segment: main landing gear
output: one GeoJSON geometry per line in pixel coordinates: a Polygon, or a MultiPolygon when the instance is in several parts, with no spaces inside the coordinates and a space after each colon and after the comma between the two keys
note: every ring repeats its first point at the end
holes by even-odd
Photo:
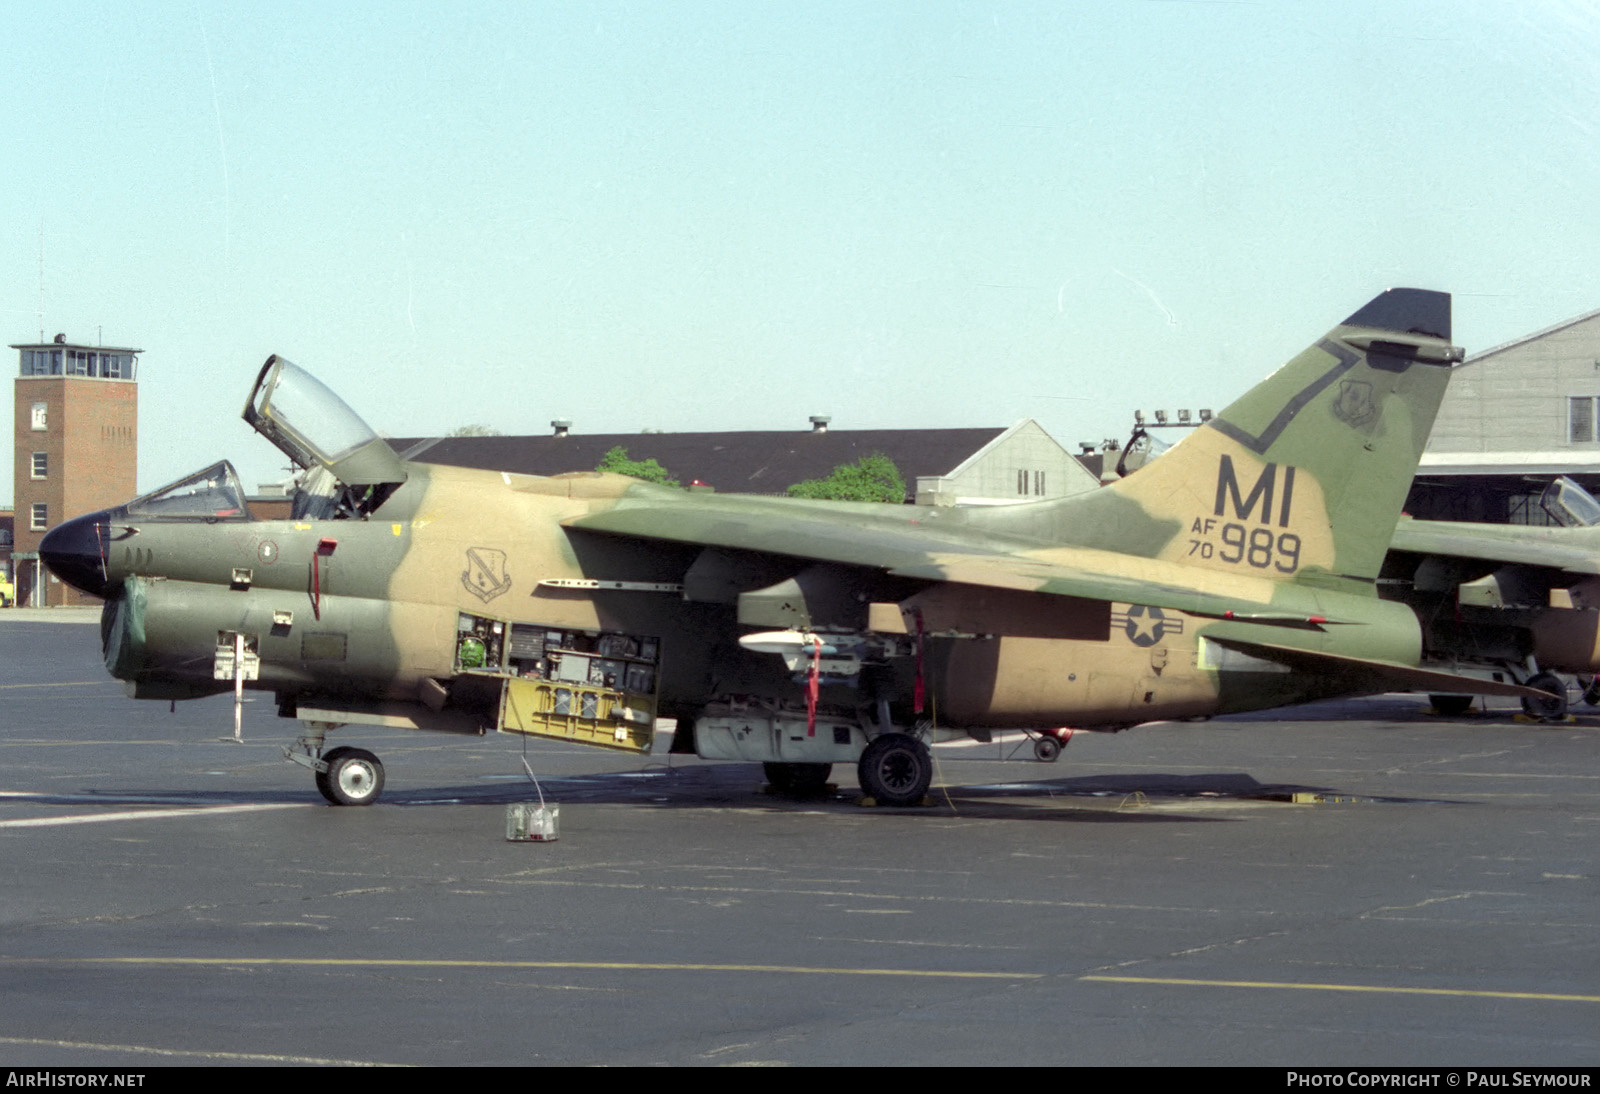
{"type": "Polygon", "coordinates": [[[866,747],[858,761],[858,780],[863,791],[880,804],[896,806],[911,806],[921,802],[931,783],[933,768],[931,750],[922,742],[904,733],[887,733],[874,738],[866,747]]]}
{"type": "Polygon", "coordinates": [[[1537,699],[1526,696],[1521,700],[1526,716],[1549,722],[1561,721],[1566,717],[1569,707],[1566,682],[1554,673],[1541,672],[1524,681],[1525,686],[1550,693],[1549,697],[1537,699]]]}
{"type": "Polygon", "coordinates": [[[1588,707],[1600,706],[1600,675],[1585,675],[1576,676],[1574,681],[1576,686],[1581,692],[1581,699],[1588,707]]]}
{"type": "Polygon", "coordinates": [[[342,806],[371,805],[380,797],[385,781],[384,767],[376,755],[364,749],[349,747],[339,747],[323,752],[326,731],[338,726],[321,723],[307,723],[307,731],[295,744],[284,749],[284,758],[313,770],[316,788],[330,804],[342,806]]]}
{"type": "MultiPolygon", "coordinates": [[[[1548,694],[1540,697],[1525,696],[1520,699],[1524,714],[1529,719],[1550,723],[1566,721],[1571,704],[1567,679],[1552,672],[1539,670],[1530,657],[1526,666],[1501,664],[1501,668],[1522,685],[1548,694]]],[[[1477,697],[1466,694],[1431,694],[1429,698],[1436,712],[1447,717],[1459,717],[1470,711],[1477,697]]],[[[1595,706],[1600,698],[1600,680],[1579,677],[1576,681],[1585,701],[1595,706]]]]}

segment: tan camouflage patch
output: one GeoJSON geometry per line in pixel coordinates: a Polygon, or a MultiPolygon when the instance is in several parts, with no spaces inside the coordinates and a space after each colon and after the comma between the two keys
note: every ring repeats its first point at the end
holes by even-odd
{"type": "Polygon", "coordinates": [[[1292,465],[1269,463],[1217,429],[1203,428],[1186,438],[1179,447],[1132,477],[1110,487],[1133,496],[1153,518],[1179,521],[1184,529],[1156,555],[1162,560],[1275,581],[1288,581],[1305,568],[1333,569],[1335,549],[1322,487],[1315,475],[1292,465]]]}

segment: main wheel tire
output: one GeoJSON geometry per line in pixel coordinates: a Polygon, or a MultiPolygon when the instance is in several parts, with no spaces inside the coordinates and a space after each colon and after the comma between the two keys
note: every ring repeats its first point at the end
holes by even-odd
{"type": "Polygon", "coordinates": [[[1475,701],[1475,696],[1452,694],[1431,694],[1429,698],[1435,711],[1442,715],[1449,717],[1458,717],[1468,713],[1475,701]]]}
{"type": "Polygon", "coordinates": [[[1048,763],[1055,762],[1060,756],[1062,749],[1061,741],[1053,736],[1046,735],[1038,737],[1034,742],[1033,747],[1034,756],[1040,761],[1048,763]]]}
{"type": "MultiPolygon", "coordinates": [[[[1589,677],[1584,687],[1582,698],[1585,703],[1590,706],[1600,706],[1600,676],[1589,677]]],[[[1579,679],[1580,684],[1584,684],[1583,678],[1579,679]]]]}
{"type": "Polygon", "coordinates": [[[1568,704],[1566,683],[1554,673],[1542,672],[1525,681],[1525,686],[1539,690],[1554,693],[1547,699],[1522,698],[1522,705],[1527,716],[1547,721],[1558,721],[1565,718],[1568,711],[1568,704]]]}
{"type": "Polygon", "coordinates": [[[894,733],[879,736],[868,744],[858,763],[858,780],[865,793],[882,804],[897,806],[915,805],[923,799],[931,783],[932,773],[932,756],[928,748],[919,741],[905,734],[894,733]]]}
{"type": "Polygon", "coordinates": [[[331,804],[345,806],[369,805],[379,799],[384,783],[384,767],[376,756],[368,751],[356,748],[342,747],[331,750],[322,757],[328,766],[327,772],[316,773],[316,784],[319,791],[331,804]]]}
{"type": "Polygon", "coordinates": [[[782,793],[800,796],[814,795],[825,791],[832,768],[832,763],[800,763],[768,762],[763,764],[764,774],[772,787],[782,793]]]}

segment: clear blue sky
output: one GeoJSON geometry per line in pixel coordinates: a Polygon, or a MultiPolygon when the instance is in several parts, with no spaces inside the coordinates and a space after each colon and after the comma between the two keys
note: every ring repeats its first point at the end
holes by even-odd
{"type": "MultiPolygon", "coordinates": [[[[1221,406],[1385,286],[1412,285],[1455,292],[1456,340],[1475,351],[1600,306],[1600,14],[1592,3],[1257,2],[931,3],[226,4],[11,4],[5,22],[5,168],[0,178],[0,306],[6,343],[39,336],[41,235],[44,335],[142,347],[140,485],[146,489],[226,455],[250,484],[279,477],[282,460],[237,418],[257,366],[277,352],[318,373],[383,433],[431,434],[474,422],[517,434],[569,416],[579,431],[805,428],[808,414],[831,413],[836,428],[1003,425],[1033,415],[1065,443],[1125,434],[1134,408],[1221,406]]],[[[0,448],[0,499],[10,495],[10,445],[0,448]]]]}

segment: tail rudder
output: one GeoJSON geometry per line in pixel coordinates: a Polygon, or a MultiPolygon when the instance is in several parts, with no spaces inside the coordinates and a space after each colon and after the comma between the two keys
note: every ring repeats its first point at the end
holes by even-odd
{"type": "Polygon", "coordinates": [[[1055,544],[1097,548],[1257,577],[1371,591],[1448,381],[1449,367],[1463,355],[1451,342],[1449,294],[1413,289],[1391,289],[1379,295],[1158,459],[1105,489],[1052,502],[984,512],[978,519],[992,529],[1055,544]]]}
{"type": "Polygon", "coordinates": [[[1419,289],[1390,289],[1372,300],[1153,464],[1108,488],[1117,496],[1140,506],[1151,517],[1179,518],[1183,531],[1156,553],[1162,558],[1279,579],[1343,585],[1349,578],[1369,585],[1377,576],[1449,379],[1449,366],[1463,355],[1451,342],[1450,295],[1419,289]]]}

